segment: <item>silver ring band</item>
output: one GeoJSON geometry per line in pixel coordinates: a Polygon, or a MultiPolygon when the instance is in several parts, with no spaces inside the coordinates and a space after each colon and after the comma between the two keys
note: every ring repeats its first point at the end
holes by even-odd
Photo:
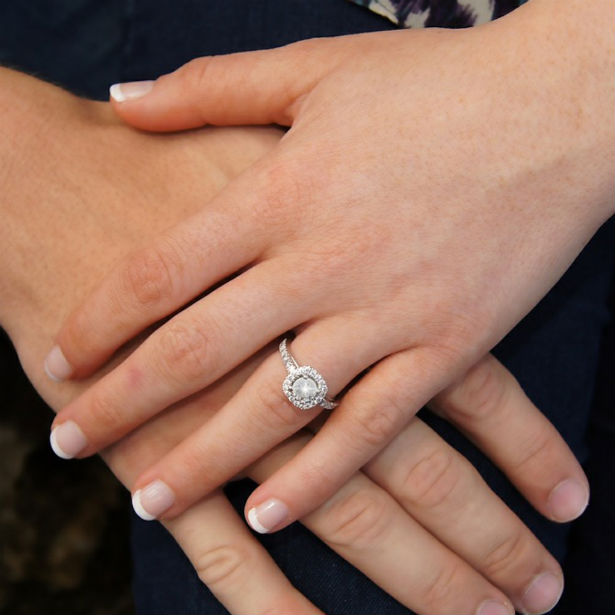
{"type": "Polygon", "coordinates": [[[307,410],[317,406],[330,410],[336,407],[337,403],[327,398],[328,387],[322,375],[315,369],[308,365],[300,366],[287,348],[287,337],[279,344],[279,351],[283,362],[287,370],[288,374],[283,383],[282,390],[289,401],[298,409],[307,410]]]}

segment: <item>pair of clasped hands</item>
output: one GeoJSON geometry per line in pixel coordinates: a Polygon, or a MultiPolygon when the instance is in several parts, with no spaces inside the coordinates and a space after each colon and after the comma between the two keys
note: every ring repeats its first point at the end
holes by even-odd
{"type": "MultiPolygon", "coordinates": [[[[566,522],[580,515],[590,497],[586,477],[566,444],[489,350],[532,308],[563,273],[610,212],[610,162],[603,157],[608,136],[567,122],[578,104],[571,81],[592,92],[593,117],[610,112],[610,93],[602,91],[592,70],[569,73],[578,57],[555,37],[540,36],[551,27],[547,2],[531,4],[499,21],[467,31],[392,32],[308,41],[275,50],[198,59],[155,81],[113,85],[111,106],[124,122],[144,131],[173,132],[209,125],[281,124],[290,130],[255,128],[227,134],[234,148],[241,149],[244,132],[254,131],[242,169],[221,162],[212,181],[216,194],[194,194],[195,186],[164,183],[162,193],[169,202],[191,193],[191,204],[135,251],[116,260],[110,272],[66,318],[45,361],[45,372],[62,387],[92,377],[60,410],[52,426],[51,445],[63,458],[84,457],[101,451],[131,491],[136,512],[145,519],[160,519],[174,534],[203,579],[231,612],[320,613],[290,585],[223,496],[220,485],[242,474],[261,483],[246,503],[246,520],[256,532],[275,532],[297,519],[399,601],[420,613],[544,613],[556,603],[564,586],[560,566],[518,518],[491,490],[473,467],[414,414],[425,405],[458,427],[501,469],[535,508],[553,521],[566,522]],[[297,362],[317,368],[340,403],[324,420],[321,407],[298,411],[281,391],[286,372],[276,345],[290,329],[296,334],[289,347],[297,362]],[[533,31],[519,43],[513,35],[529,15],[533,31]],[[543,81],[543,59],[549,58],[553,79],[543,81]],[[552,96],[560,105],[557,113],[544,102],[552,96]],[[486,47],[498,56],[479,62],[486,47]],[[597,161],[587,173],[587,156],[597,161]]],[[[133,132],[145,150],[154,141],[160,156],[203,138],[203,131],[156,137],[133,132]]],[[[169,166],[173,181],[182,181],[181,170],[169,166]]]]}

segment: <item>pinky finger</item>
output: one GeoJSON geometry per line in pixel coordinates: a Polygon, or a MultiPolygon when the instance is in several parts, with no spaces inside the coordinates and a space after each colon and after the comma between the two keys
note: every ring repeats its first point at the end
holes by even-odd
{"type": "Polygon", "coordinates": [[[508,477],[539,512],[554,521],[566,522],[577,518],[586,507],[589,496],[589,485],[583,470],[565,441],[552,424],[529,399],[513,375],[493,355],[488,354],[471,369],[457,382],[439,394],[430,404],[431,408],[462,430],[508,477]]]}
{"type": "Polygon", "coordinates": [[[249,613],[255,615],[263,614],[284,615],[291,613],[299,615],[315,615],[323,613],[294,588],[263,547],[254,537],[221,491],[216,491],[193,506],[177,518],[164,523],[193,565],[199,577],[231,614],[249,613]]]}

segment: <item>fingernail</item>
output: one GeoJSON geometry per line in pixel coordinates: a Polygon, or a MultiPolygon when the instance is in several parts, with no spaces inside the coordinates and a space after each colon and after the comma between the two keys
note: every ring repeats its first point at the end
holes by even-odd
{"type": "Polygon", "coordinates": [[[481,604],[476,612],[476,615],[514,615],[514,609],[500,602],[493,600],[486,600],[481,604]]]}
{"type": "Polygon", "coordinates": [[[553,519],[562,522],[570,521],[580,516],[587,506],[589,499],[589,494],[587,488],[577,480],[571,479],[566,479],[559,483],[551,492],[548,499],[548,507],[553,519]]]}
{"type": "Polygon", "coordinates": [[[148,521],[156,519],[164,512],[172,506],[175,500],[175,496],[173,492],[167,484],[160,480],[156,480],[141,489],[137,490],[132,497],[132,505],[137,515],[142,519],[148,521]]]}
{"type": "Polygon", "coordinates": [[[150,92],[153,89],[154,81],[140,81],[121,83],[117,83],[110,86],[110,97],[114,100],[119,103],[140,98],[150,92]]]}
{"type": "Polygon", "coordinates": [[[563,584],[560,579],[550,572],[546,572],[535,577],[526,590],[522,600],[523,612],[529,614],[536,615],[548,612],[556,605],[560,598],[563,591],[563,584]]]}
{"type": "Polygon", "coordinates": [[[50,434],[50,444],[53,451],[57,456],[66,459],[70,459],[74,457],[87,446],[87,439],[78,425],[74,422],[69,420],[55,427],[50,434]]]}
{"type": "Polygon", "coordinates": [[[262,534],[268,533],[288,517],[289,512],[287,506],[280,500],[272,498],[255,507],[251,508],[248,512],[248,523],[254,530],[262,534]]]}
{"type": "Polygon", "coordinates": [[[59,346],[54,346],[45,359],[44,366],[45,371],[49,378],[57,382],[63,381],[70,377],[73,371],[72,367],[65,357],[59,346]]]}

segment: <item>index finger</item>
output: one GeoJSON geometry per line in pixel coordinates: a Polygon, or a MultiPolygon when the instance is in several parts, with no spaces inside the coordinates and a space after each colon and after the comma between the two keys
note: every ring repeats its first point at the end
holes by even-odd
{"type": "Polygon", "coordinates": [[[154,242],[123,259],[116,267],[77,309],[70,314],[57,335],[54,346],[45,360],[45,371],[50,378],[56,381],[87,376],[100,366],[123,344],[152,324],[167,316],[219,282],[257,259],[265,246],[265,230],[272,225],[263,224],[258,212],[262,210],[262,192],[257,188],[260,175],[250,168],[214,198],[205,210],[190,217],[165,233],[154,242]]]}

